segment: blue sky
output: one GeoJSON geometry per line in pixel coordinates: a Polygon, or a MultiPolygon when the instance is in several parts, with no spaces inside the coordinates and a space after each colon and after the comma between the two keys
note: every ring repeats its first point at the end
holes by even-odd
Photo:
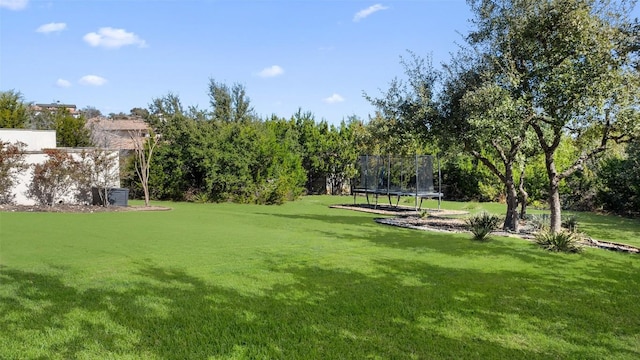
{"type": "Polygon", "coordinates": [[[434,66],[446,60],[469,27],[470,12],[464,0],[363,1],[359,0],[279,0],[120,0],[0,0],[0,91],[13,89],[23,93],[25,100],[40,103],[59,101],[83,107],[94,106],[106,114],[121,111],[127,113],[134,107],[147,107],[151,99],[171,92],[178,95],[185,106],[209,107],[207,88],[209,78],[229,84],[238,83],[244,85],[256,113],[264,117],[273,114],[288,118],[300,108],[334,124],[353,114],[365,120],[374,109],[362,96],[363,91],[375,96],[403,71],[399,61],[410,50],[421,56],[433,56],[434,66]]]}

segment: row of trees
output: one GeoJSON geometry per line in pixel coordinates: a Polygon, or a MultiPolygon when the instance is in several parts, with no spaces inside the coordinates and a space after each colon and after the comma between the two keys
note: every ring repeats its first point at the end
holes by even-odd
{"type": "MultiPolygon", "coordinates": [[[[317,122],[312,114],[300,110],[289,119],[273,116],[263,120],[256,116],[243,86],[236,83],[230,87],[210,79],[209,84],[210,108],[205,110],[191,107],[185,109],[178,96],[171,94],[153,100],[145,118],[160,136],[150,169],[149,186],[152,198],[163,199],[200,201],[229,201],[271,204],[293,199],[303,193],[326,192],[325,180],[329,179],[330,192],[339,193],[345,184],[355,173],[355,161],[359,153],[358,148],[353,146],[362,123],[354,120],[342,123],[339,127],[329,126],[326,121],[317,122]]],[[[135,190],[137,186],[133,172],[129,171],[124,181],[135,190]]]]}

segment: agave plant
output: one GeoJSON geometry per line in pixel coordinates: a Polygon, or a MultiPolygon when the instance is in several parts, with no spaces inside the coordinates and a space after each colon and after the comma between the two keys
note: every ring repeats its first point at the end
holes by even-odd
{"type": "Polygon", "coordinates": [[[575,232],[577,231],[578,223],[578,219],[576,215],[570,215],[566,216],[563,216],[561,220],[562,220],[562,227],[566,228],[569,232],[575,232]]]}
{"type": "Polygon", "coordinates": [[[535,235],[535,242],[542,247],[548,250],[558,252],[562,252],[577,253],[582,251],[582,247],[580,244],[581,237],[576,233],[567,231],[563,231],[555,233],[547,231],[541,231],[535,235]]]}
{"type": "Polygon", "coordinates": [[[501,220],[498,216],[484,212],[482,213],[466,219],[466,224],[469,230],[473,235],[473,240],[484,241],[489,239],[488,235],[494,230],[497,229],[501,221],[501,220]]]}

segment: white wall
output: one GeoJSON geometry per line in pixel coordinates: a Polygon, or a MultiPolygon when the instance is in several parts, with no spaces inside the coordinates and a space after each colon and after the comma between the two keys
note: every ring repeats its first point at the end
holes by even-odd
{"type": "Polygon", "coordinates": [[[17,140],[26,144],[26,151],[40,151],[47,148],[56,148],[56,134],[55,130],[38,130],[16,129],[0,129],[0,140],[6,142],[15,143],[17,140]]]}
{"type": "MultiPolygon", "coordinates": [[[[18,176],[16,183],[11,191],[15,195],[14,202],[20,205],[34,205],[36,202],[26,196],[26,192],[33,176],[33,165],[44,163],[49,157],[41,151],[44,149],[52,149],[56,148],[56,135],[55,131],[45,130],[46,131],[13,129],[0,129],[0,140],[6,142],[13,143],[19,141],[27,144],[25,159],[25,163],[30,165],[28,169],[21,172],[18,176]]],[[[110,156],[114,156],[113,167],[113,172],[119,175],[119,155],[118,151],[109,151],[110,156]]],[[[64,149],[76,160],[80,160],[82,149],[64,149]]],[[[76,203],[72,192],[62,197],[63,203],[76,203]]],[[[120,181],[118,177],[109,187],[120,188],[120,181]]]]}

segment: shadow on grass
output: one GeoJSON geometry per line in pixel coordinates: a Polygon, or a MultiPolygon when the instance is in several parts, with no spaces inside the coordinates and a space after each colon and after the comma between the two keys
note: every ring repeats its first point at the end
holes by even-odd
{"type": "Polygon", "coordinates": [[[589,235],[596,239],[616,242],[621,243],[627,243],[631,245],[640,246],[640,219],[634,219],[611,215],[607,215],[609,216],[587,213],[574,213],[578,220],[578,229],[587,231],[589,235]]]}
{"type": "MultiPolygon", "coordinates": [[[[611,284],[596,278],[584,283],[570,285],[526,273],[510,272],[499,275],[469,270],[453,270],[416,261],[395,260],[379,261],[382,271],[372,276],[311,266],[294,266],[274,259],[269,271],[290,274],[294,282],[277,285],[258,295],[210,283],[181,270],[141,264],[132,281],[120,283],[118,289],[100,288],[81,289],[65,284],[61,275],[43,274],[3,268],[0,273],[4,289],[0,322],[0,350],[4,359],[106,357],[181,359],[225,358],[270,359],[421,358],[502,358],[506,359],[640,357],[640,349],[627,344],[626,339],[638,339],[640,313],[634,305],[637,293],[612,292],[611,284]],[[593,299],[592,294],[580,290],[588,286],[614,295],[606,306],[593,299]]],[[[631,273],[618,274],[630,278],[631,273]]]]}
{"type": "Polygon", "coordinates": [[[355,226],[369,225],[373,223],[374,216],[370,214],[361,214],[355,213],[351,215],[347,215],[333,214],[329,215],[311,214],[289,214],[267,213],[261,213],[259,214],[294,221],[305,221],[310,220],[325,223],[330,227],[333,224],[337,224],[355,226]]]}

